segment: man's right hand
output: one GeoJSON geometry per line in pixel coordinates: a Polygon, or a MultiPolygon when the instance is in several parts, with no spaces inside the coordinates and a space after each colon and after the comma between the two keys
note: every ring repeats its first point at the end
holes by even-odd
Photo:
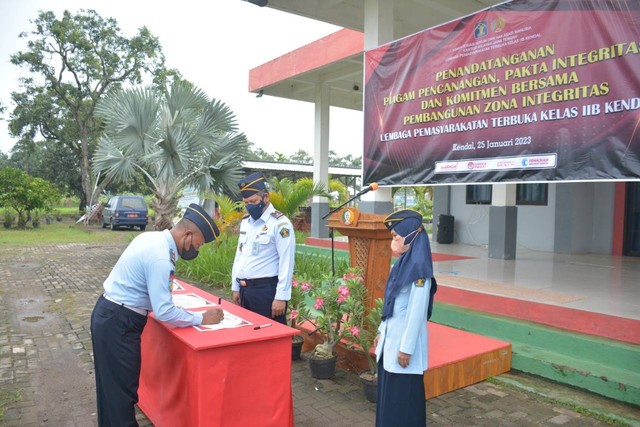
{"type": "Polygon", "coordinates": [[[221,322],[224,318],[224,314],[222,309],[218,307],[208,310],[203,313],[203,317],[202,324],[217,324],[221,322]]]}
{"type": "Polygon", "coordinates": [[[238,305],[240,305],[240,298],[239,291],[233,291],[233,302],[238,305]]]}

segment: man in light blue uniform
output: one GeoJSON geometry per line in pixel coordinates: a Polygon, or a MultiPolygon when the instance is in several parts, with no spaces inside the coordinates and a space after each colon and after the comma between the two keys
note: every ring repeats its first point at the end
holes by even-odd
{"type": "Polygon", "coordinates": [[[99,297],[91,317],[91,329],[94,357],[98,411],[98,423],[100,427],[111,426],[116,427],[137,426],[134,406],[138,400],[138,390],[141,360],[140,338],[147,321],[147,314],[152,310],[157,320],[179,327],[219,323],[223,317],[223,312],[219,307],[200,313],[190,312],[174,305],[171,294],[175,265],[178,256],[186,260],[195,259],[200,246],[214,240],[219,234],[219,230],[209,215],[198,204],[190,204],[181,221],[172,229],[159,232],[148,232],[138,235],[125,250],[103,284],[105,293],[99,297]]]}
{"type": "Polygon", "coordinates": [[[391,232],[392,237],[391,250],[400,256],[390,272],[386,287],[381,323],[374,343],[379,368],[378,373],[378,389],[376,415],[376,427],[402,426],[407,427],[421,427],[426,425],[426,410],[423,373],[428,367],[428,346],[427,323],[432,308],[433,296],[437,288],[433,275],[432,259],[428,236],[422,225],[422,216],[416,211],[405,209],[393,213],[385,218],[385,224],[391,232]]]}
{"type": "Polygon", "coordinates": [[[295,259],[296,242],[293,227],[289,219],[270,204],[265,178],[262,173],[256,172],[241,180],[239,184],[241,194],[248,213],[243,219],[240,225],[240,233],[237,250],[232,271],[232,288],[234,301],[243,307],[284,324],[286,324],[285,312],[291,295],[291,284],[295,259]]]}

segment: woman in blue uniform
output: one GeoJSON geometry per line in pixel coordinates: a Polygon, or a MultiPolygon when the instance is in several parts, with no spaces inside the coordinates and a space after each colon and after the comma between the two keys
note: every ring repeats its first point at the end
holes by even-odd
{"type": "Polygon", "coordinates": [[[436,286],[433,276],[432,258],[428,236],[422,225],[422,216],[416,211],[405,209],[394,212],[385,219],[385,224],[391,232],[392,237],[391,250],[400,256],[392,268],[386,285],[382,317],[375,343],[378,366],[378,387],[376,417],[376,427],[399,427],[426,426],[426,408],[423,375],[428,365],[428,347],[427,322],[432,306],[432,299],[436,286]]]}

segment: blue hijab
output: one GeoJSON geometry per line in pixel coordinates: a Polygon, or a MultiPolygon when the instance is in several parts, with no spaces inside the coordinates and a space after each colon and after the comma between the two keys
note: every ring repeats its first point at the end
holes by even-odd
{"type": "Polygon", "coordinates": [[[396,262],[390,272],[386,286],[382,316],[383,320],[392,316],[396,297],[402,288],[410,285],[419,279],[431,281],[430,297],[428,309],[428,318],[432,313],[433,296],[437,288],[433,274],[432,257],[428,235],[422,225],[422,217],[416,211],[409,211],[409,214],[403,214],[408,210],[403,210],[390,215],[388,219],[395,215],[396,222],[387,222],[387,226],[401,236],[405,237],[404,244],[410,244],[409,248],[396,262]],[[409,215],[407,218],[402,215],[409,215]],[[417,235],[411,232],[415,231],[417,235]]]}

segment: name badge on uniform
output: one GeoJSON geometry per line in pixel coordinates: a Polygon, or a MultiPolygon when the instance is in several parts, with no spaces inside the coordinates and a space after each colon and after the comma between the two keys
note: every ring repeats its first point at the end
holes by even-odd
{"type": "Polygon", "coordinates": [[[252,247],[251,254],[254,255],[258,255],[259,251],[259,242],[255,241],[252,243],[252,247]]]}

